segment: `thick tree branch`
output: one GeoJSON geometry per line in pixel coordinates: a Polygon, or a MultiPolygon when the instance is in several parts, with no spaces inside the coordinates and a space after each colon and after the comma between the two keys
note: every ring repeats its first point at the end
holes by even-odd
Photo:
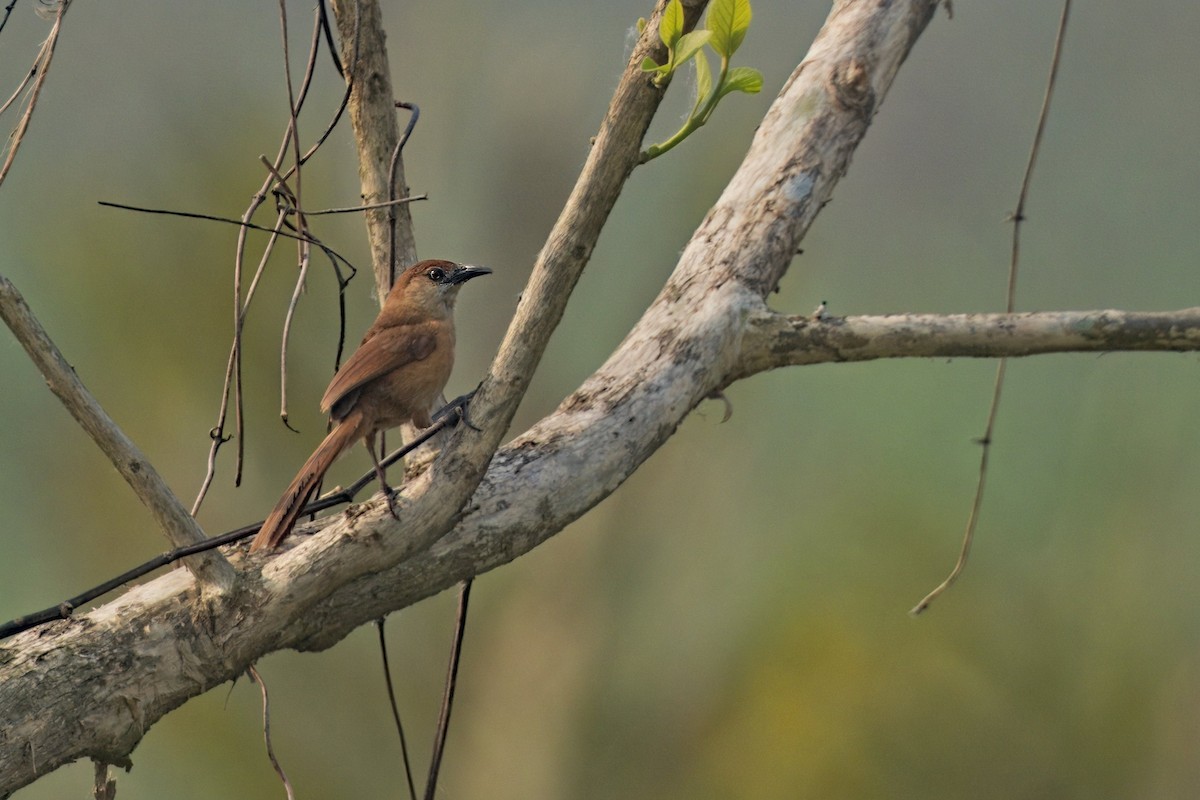
{"type": "MultiPolygon", "coordinates": [[[[151,513],[173,547],[179,547],[203,541],[207,536],[146,457],[107,414],[83,384],[36,318],[15,286],[5,276],[0,276],[0,316],[8,326],[43,376],[51,390],[102,451],[151,513]]],[[[206,586],[222,591],[230,589],[235,579],[233,569],[219,552],[188,557],[184,562],[206,586]]]]}
{"type": "MultiPolygon", "coordinates": [[[[629,176],[639,164],[641,143],[665,92],[640,67],[647,56],[662,62],[666,53],[658,28],[668,0],[660,0],[632,51],[580,175],[536,261],[509,328],[488,373],[472,401],[471,419],[485,430],[482,436],[459,436],[455,446],[446,454],[445,469],[447,476],[479,475],[503,438],[539,364],[552,333],[561,320],[569,298],[598,241],[601,232],[629,176]]],[[[684,0],[684,32],[694,29],[708,0],[684,0]]]]}
{"type": "Polygon", "coordinates": [[[737,367],[729,376],[730,382],[778,367],[887,358],[952,357],[1000,358],[1049,353],[1135,351],[1194,351],[1200,348],[1200,307],[1169,312],[1093,311],[938,315],[920,314],[812,318],[787,316],[764,310],[750,316],[737,367]]]}

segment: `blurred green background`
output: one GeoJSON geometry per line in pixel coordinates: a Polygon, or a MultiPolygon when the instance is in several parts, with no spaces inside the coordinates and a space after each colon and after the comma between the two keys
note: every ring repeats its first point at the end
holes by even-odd
{"type": "MultiPolygon", "coordinates": [[[[977,544],[966,577],[922,619],[905,612],[950,569],[970,502],[995,364],[955,359],[780,370],[731,387],[734,417],[722,426],[720,404],[707,404],[615,495],[539,550],[477,581],[441,796],[459,798],[998,798],[1195,797],[1200,790],[1200,433],[1197,355],[1044,356],[1011,364],[977,544]]],[[[0,197],[0,271],[16,283],[90,388],[190,504],[202,477],[229,344],[234,227],[103,209],[97,199],[238,216],[263,178],[257,155],[276,153],[287,103],[276,4],[78,3],[72,8],[34,124],[0,197]]],[[[476,384],[503,332],[531,263],[575,177],[649,2],[384,3],[396,91],[424,112],[406,157],[410,185],[432,199],[414,208],[420,254],[488,264],[497,274],[463,294],[454,394],[476,384]]],[[[1059,4],[956,2],[953,21],[940,12],[903,69],[855,160],[772,304],[802,314],[826,298],[835,314],[1001,309],[1013,207],[1043,90],[1059,4]]],[[[1097,1],[1076,5],[1056,100],[1028,210],[1019,298],[1021,309],[1168,309],[1195,305],[1200,294],[1200,96],[1195,87],[1200,4],[1097,1]]],[[[634,175],[567,312],[512,433],[547,413],[604,359],[663,283],[688,236],[738,164],[760,117],[823,23],[827,4],[755,0],[755,20],[738,60],[765,73],[762,96],[731,96],[697,137],[634,175]]],[[[0,618],[47,606],[163,550],[163,539],[121,480],[51,396],[17,344],[3,331],[0,353],[0,500],[6,520],[0,564],[0,618]]],[[[276,653],[258,665],[272,690],[275,746],[301,797],[402,797],[402,778],[371,627],[320,654],[276,653]]],[[[315,261],[291,348],[291,434],[278,423],[277,341],[294,274],[294,250],[280,248],[247,327],[247,475],[235,491],[229,446],[200,521],[212,534],[261,517],[324,430],[315,406],[332,370],[337,305],[328,265],[315,261]]],[[[120,798],[283,797],[261,747],[258,689],[242,681],[194,700],[153,727],[118,780],[120,798]]],[[[449,593],[392,616],[388,628],[409,736],[424,771],[455,604],[449,593]]],[[[309,208],[355,204],[357,167],[344,129],[303,174],[309,208]]],[[[321,218],[316,232],[365,270],[349,293],[352,342],[373,317],[368,258],[360,220],[321,218]]],[[[22,1],[0,39],[0,86],[14,87],[49,27],[22,1]]],[[[90,787],[91,764],[76,764],[32,785],[19,798],[83,797],[90,787]]],[[[341,93],[325,59],[300,134],[309,143],[323,128],[341,93]]],[[[311,29],[311,3],[289,3],[295,75],[311,29]]],[[[651,133],[658,140],[674,132],[687,103],[678,85],[651,133]]],[[[338,481],[367,467],[359,453],[338,464],[338,481]]]]}

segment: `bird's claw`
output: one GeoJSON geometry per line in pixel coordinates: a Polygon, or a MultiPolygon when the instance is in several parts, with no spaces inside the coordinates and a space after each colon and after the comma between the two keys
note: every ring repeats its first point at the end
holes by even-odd
{"type": "Polygon", "coordinates": [[[482,429],[473,424],[468,413],[469,405],[479,387],[450,401],[435,413],[433,419],[435,423],[452,414],[457,414],[457,421],[451,424],[461,421],[474,431],[480,432],[482,429]]]}
{"type": "Polygon", "coordinates": [[[382,487],[382,491],[389,513],[394,520],[400,521],[394,502],[397,496],[396,491],[386,484],[382,487]]]}

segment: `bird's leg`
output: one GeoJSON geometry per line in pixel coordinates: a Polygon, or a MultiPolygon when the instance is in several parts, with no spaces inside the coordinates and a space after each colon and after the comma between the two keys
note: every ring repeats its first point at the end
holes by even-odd
{"type": "Polygon", "coordinates": [[[365,443],[371,457],[379,484],[386,500],[389,512],[394,519],[400,520],[393,505],[394,491],[387,481],[386,476],[385,468],[381,465],[375,444],[375,434],[373,433],[366,437],[365,443]]]}
{"type": "MultiPolygon", "coordinates": [[[[433,415],[433,421],[436,422],[452,414],[456,415],[458,420],[460,420],[473,430],[482,431],[471,422],[468,413],[469,405],[479,387],[450,401],[433,415]]],[[[449,424],[455,424],[456,421],[449,424]]]]}

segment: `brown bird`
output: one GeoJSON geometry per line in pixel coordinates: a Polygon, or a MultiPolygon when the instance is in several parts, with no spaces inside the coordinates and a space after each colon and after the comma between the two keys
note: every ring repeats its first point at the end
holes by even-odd
{"type": "Polygon", "coordinates": [[[492,271],[486,268],[460,265],[444,260],[425,260],[410,267],[399,276],[357,350],[335,374],[321,401],[321,410],[329,413],[334,427],[301,468],[254,538],[250,552],[274,548],[288,535],[324,474],[338,457],[360,438],[365,441],[384,491],[390,493],[375,448],[376,433],[409,422],[422,429],[432,424],[430,411],[449,379],[454,359],[455,333],[452,310],[462,283],[492,271]]]}

